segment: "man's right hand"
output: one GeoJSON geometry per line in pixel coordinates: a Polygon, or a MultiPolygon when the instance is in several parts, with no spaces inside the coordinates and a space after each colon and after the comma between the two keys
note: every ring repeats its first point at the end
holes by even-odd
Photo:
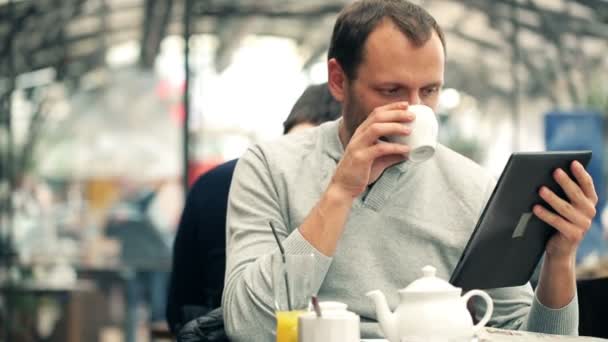
{"type": "Polygon", "coordinates": [[[356,129],[347,145],[343,156],[338,165],[330,186],[338,188],[343,193],[354,198],[361,194],[368,185],[376,181],[385,169],[399,162],[406,160],[409,146],[396,143],[381,141],[380,137],[395,135],[410,135],[410,128],[402,123],[414,121],[414,114],[408,111],[408,102],[395,102],[375,109],[360,126],[356,129]]]}
{"type": "Polygon", "coordinates": [[[367,185],[377,180],[385,169],[398,162],[405,160],[409,151],[409,147],[405,145],[380,141],[380,137],[394,135],[409,135],[409,128],[402,123],[414,121],[413,114],[407,111],[408,104],[404,102],[399,102],[376,108],[356,130],[345,148],[345,152],[327,189],[317,204],[301,224],[299,230],[303,237],[320,252],[327,256],[332,256],[335,252],[339,240],[343,232],[354,199],[363,192],[367,185]]]}

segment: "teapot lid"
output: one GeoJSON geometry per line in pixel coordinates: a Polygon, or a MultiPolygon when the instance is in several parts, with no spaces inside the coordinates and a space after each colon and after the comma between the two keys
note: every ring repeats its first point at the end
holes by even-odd
{"type": "Polygon", "coordinates": [[[422,268],[423,275],[424,276],[414,281],[404,289],[403,289],[398,292],[414,292],[418,293],[427,292],[451,292],[456,291],[460,292],[460,288],[455,287],[448,282],[440,278],[436,277],[436,268],[428,265],[422,268]]]}

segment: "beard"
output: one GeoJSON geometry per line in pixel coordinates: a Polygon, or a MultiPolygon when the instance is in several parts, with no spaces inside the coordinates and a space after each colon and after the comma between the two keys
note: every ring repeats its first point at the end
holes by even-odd
{"type": "Polygon", "coordinates": [[[354,84],[350,81],[347,81],[346,91],[346,95],[342,104],[343,108],[343,120],[348,136],[348,141],[352,137],[357,128],[365,121],[370,113],[363,105],[360,100],[360,96],[358,96],[354,88],[354,84]]]}

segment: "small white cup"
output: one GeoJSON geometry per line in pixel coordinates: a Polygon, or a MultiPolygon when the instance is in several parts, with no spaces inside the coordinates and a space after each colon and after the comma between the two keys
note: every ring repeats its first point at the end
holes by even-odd
{"type": "Polygon", "coordinates": [[[299,316],[298,329],[299,334],[298,339],[299,342],[326,342],[330,341],[351,342],[360,342],[360,319],[358,315],[352,312],[346,310],[346,304],[335,302],[321,302],[322,317],[317,317],[316,312],[308,312],[299,316]]]}
{"type": "Polygon", "coordinates": [[[410,135],[406,136],[401,135],[397,136],[391,136],[387,137],[388,141],[407,145],[411,148],[408,158],[411,162],[419,163],[430,159],[434,154],[436,149],[438,134],[438,123],[435,114],[431,108],[425,105],[410,105],[407,110],[415,114],[415,120],[407,124],[411,129],[410,135]]]}

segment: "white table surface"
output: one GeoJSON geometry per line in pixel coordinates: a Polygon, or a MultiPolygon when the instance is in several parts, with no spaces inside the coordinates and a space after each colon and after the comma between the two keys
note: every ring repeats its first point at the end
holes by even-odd
{"type": "MultiPolygon", "coordinates": [[[[475,339],[472,341],[487,342],[547,342],[551,341],[562,342],[608,342],[608,339],[580,336],[566,336],[542,334],[520,331],[515,331],[492,328],[483,328],[479,335],[479,339],[475,339]]],[[[389,342],[385,339],[362,339],[361,342],[389,342]]]]}

